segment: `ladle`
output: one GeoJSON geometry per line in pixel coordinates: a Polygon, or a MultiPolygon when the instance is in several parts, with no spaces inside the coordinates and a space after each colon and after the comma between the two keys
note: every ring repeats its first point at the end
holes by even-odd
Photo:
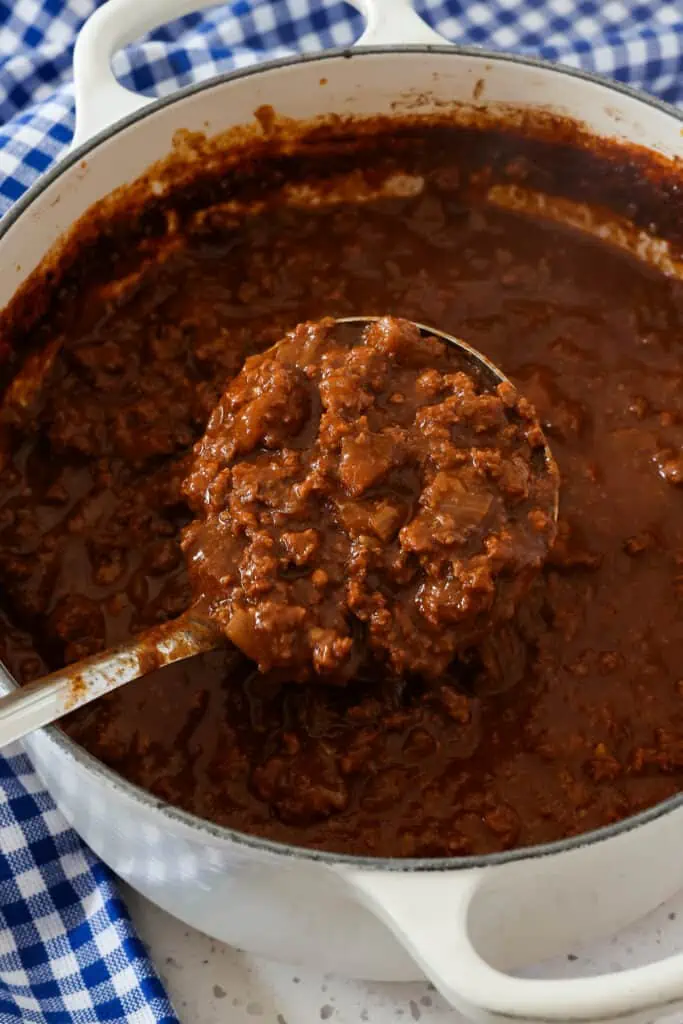
{"type": "MultiPolygon", "coordinates": [[[[68,713],[156,669],[214,649],[225,642],[223,634],[196,609],[192,608],[178,618],[144,632],[130,641],[78,662],[15,690],[0,699],[0,748],[35,730],[55,722],[68,713]]],[[[458,338],[423,324],[415,323],[422,334],[439,338],[460,350],[466,363],[474,370],[482,385],[493,390],[500,384],[509,381],[500,370],[480,352],[458,338]]],[[[337,319],[338,324],[365,324],[377,321],[379,317],[349,317],[337,319]]],[[[545,462],[547,471],[554,472],[554,459],[546,443],[545,462]]],[[[551,514],[557,519],[559,494],[556,486],[551,514]]]]}

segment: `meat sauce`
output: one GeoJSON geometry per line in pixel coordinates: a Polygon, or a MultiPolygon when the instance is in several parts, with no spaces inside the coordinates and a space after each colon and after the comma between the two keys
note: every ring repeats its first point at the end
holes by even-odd
{"type": "Polygon", "coordinates": [[[410,322],[386,316],[369,325],[321,321],[302,324],[264,354],[251,357],[223,394],[194,453],[192,470],[182,490],[199,518],[185,529],[182,542],[195,597],[232,642],[265,673],[276,669],[290,681],[312,679],[342,684],[362,672],[439,678],[458,654],[468,651],[503,621],[509,621],[555,539],[558,474],[532,406],[513,387],[455,345],[428,335],[410,322]]]}
{"type": "Polygon", "coordinates": [[[70,716],[65,730],[108,765],[161,798],[220,824],[295,845],[366,855],[421,856],[483,853],[557,839],[617,821],[679,792],[683,784],[683,403],[683,287],[626,255],[568,229],[496,209],[459,187],[456,147],[423,167],[424,185],[412,194],[351,204],[285,205],[215,219],[146,266],[130,286],[63,287],[59,315],[33,334],[35,364],[6,391],[0,440],[0,655],[23,682],[179,614],[192,599],[179,537],[193,517],[181,490],[197,442],[219,397],[246,357],[265,348],[301,320],[384,312],[424,322],[464,338],[496,362],[535,406],[559,466],[562,482],[558,536],[543,570],[511,620],[436,682],[381,673],[337,687],[265,679],[232,647],[156,672],[70,716]],[[44,384],[30,388],[38,367],[44,384]]]}

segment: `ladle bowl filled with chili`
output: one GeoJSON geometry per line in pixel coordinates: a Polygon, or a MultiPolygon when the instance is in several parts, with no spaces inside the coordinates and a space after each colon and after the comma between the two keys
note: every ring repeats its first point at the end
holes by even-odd
{"type": "MultiPolygon", "coordinates": [[[[563,479],[557,537],[513,613],[483,637],[455,675],[358,674],[337,685],[264,676],[233,646],[145,677],[26,742],[60,808],[94,849],[135,887],[186,922],[244,949],[358,976],[406,979],[424,971],[455,1005],[480,1020],[648,1019],[683,996],[678,959],[606,978],[534,983],[503,973],[624,925],[672,894],[683,881],[678,851],[683,823],[683,619],[680,614],[683,289],[679,114],[596,79],[512,58],[440,48],[384,48],[276,64],[203,83],[137,114],[107,77],[107,92],[129,116],[49,174],[3,224],[0,239],[4,405],[0,439],[0,658],[20,684],[182,615],[193,599],[180,538],[203,513],[201,494],[182,490],[212,411],[246,363],[303,321],[386,313],[460,336],[494,362],[533,405],[563,479]],[[43,381],[27,403],[23,381],[43,381]]],[[[140,32],[159,8],[109,2],[140,32]]],[[[77,96],[97,95],[95,72],[81,49],[77,96]]],[[[84,38],[103,47],[104,13],[84,38]]],[[[230,469],[248,477],[250,454],[244,451],[230,469]]],[[[297,411],[287,402],[277,429],[297,411]]],[[[300,578],[295,556],[287,584],[300,578]]]]}
{"type": "Polygon", "coordinates": [[[264,354],[250,357],[223,394],[197,447],[183,492],[198,518],[184,530],[182,545],[194,594],[229,640],[265,673],[275,670],[286,683],[318,679],[333,686],[368,675],[440,679],[455,661],[512,618],[555,540],[559,474],[531,404],[473,353],[403,320],[387,317],[372,321],[338,322],[332,319],[302,324],[264,354]]]}

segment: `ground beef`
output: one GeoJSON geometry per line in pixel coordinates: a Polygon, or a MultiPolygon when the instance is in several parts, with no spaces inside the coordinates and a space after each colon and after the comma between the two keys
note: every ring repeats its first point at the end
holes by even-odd
{"type": "Polygon", "coordinates": [[[455,346],[422,333],[411,322],[386,317],[369,325],[325,320],[300,325],[273,349],[249,359],[223,395],[196,450],[184,491],[198,518],[184,530],[183,543],[194,591],[232,642],[266,671],[281,669],[296,681],[318,676],[328,682],[348,681],[369,656],[394,674],[413,673],[438,678],[457,654],[472,647],[498,623],[509,620],[554,540],[557,475],[532,407],[511,385],[482,377],[455,346]]]}

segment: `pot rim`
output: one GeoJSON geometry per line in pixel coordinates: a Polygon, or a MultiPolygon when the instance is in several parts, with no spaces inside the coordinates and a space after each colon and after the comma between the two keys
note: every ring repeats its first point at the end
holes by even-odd
{"type": "MultiPolygon", "coordinates": [[[[216,824],[159,799],[110,768],[63,732],[59,726],[51,725],[40,731],[65,754],[111,786],[147,808],[159,812],[172,821],[201,834],[273,855],[333,865],[398,872],[456,871],[488,867],[563,853],[613,838],[645,825],[683,806],[683,792],[616,823],[562,840],[485,855],[456,857],[386,858],[336,853],[278,842],[216,824]]],[[[152,100],[143,108],[113,123],[58,160],[52,168],[38,179],[4,216],[0,225],[0,241],[47,187],[101,144],[145,118],[187,97],[221,86],[227,82],[294,65],[371,56],[405,54],[433,54],[476,58],[492,63],[519,64],[557,75],[584,80],[624,95],[644,106],[653,108],[683,123],[683,111],[660,99],[594,72],[581,70],[532,57],[444,43],[440,45],[356,46],[326,50],[321,53],[298,55],[261,62],[249,67],[217,74],[203,81],[185,86],[167,96],[152,100]]],[[[15,688],[18,684],[0,663],[0,672],[15,688]]]]}

